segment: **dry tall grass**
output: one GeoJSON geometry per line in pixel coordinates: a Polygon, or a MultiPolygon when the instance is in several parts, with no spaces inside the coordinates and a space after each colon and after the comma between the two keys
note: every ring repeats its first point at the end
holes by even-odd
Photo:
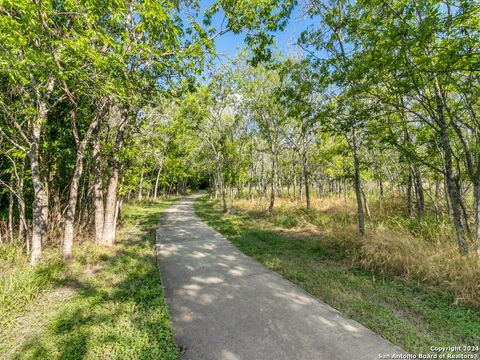
{"type": "Polygon", "coordinates": [[[390,275],[408,281],[415,281],[442,291],[446,291],[455,295],[455,302],[469,304],[480,307],[480,259],[474,255],[466,257],[460,256],[455,242],[452,229],[449,223],[427,215],[424,220],[420,222],[405,216],[399,201],[382,202],[378,201],[371,204],[372,217],[367,220],[367,234],[364,238],[358,235],[356,220],[356,210],[354,202],[335,197],[312,200],[311,209],[307,211],[303,206],[290,199],[277,199],[273,212],[267,212],[268,201],[264,199],[236,200],[233,204],[231,212],[247,214],[259,227],[285,233],[293,237],[313,237],[345,253],[354,264],[375,273],[390,275]]]}

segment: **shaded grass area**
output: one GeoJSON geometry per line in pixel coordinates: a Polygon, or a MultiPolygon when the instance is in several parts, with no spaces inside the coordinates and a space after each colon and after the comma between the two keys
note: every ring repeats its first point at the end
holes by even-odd
{"type": "Polygon", "coordinates": [[[361,323],[393,343],[413,353],[428,353],[430,346],[480,345],[480,310],[463,305],[455,305],[455,296],[429,288],[426,288],[415,282],[401,282],[391,277],[379,275],[359,269],[351,260],[352,254],[334,242],[323,240],[321,235],[297,237],[292,234],[261,228],[251,215],[246,213],[224,214],[204,197],[195,203],[197,214],[211,226],[224,235],[242,251],[301,287],[313,295],[323,300],[346,315],[361,323]]]}
{"type": "Polygon", "coordinates": [[[61,263],[50,268],[48,257],[36,270],[26,270],[30,275],[39,273],[41,288],[49,288],[48,292],[31,292],[31,301],[23,299],[23,304],[16,308],[10,305],[15,299],[11,293],[1,304],[3,313],[10,312],[10,317],[1,319],[9,329],[0,338],[0,357],[11,359],[178,359],[179,351],[175,344],[156,262],[155,245],[155,230],[160,214],[171,202],[161,202],[126,206],[122,208],[123,219],[122,227],[117,236],[117,243],[113,249],[105,249],[89,244],[77,244],[74,262],[67,263],[56,259],[53,264],[61,263]],[[43,270],[48,276],[41,275],[43,270]]]}

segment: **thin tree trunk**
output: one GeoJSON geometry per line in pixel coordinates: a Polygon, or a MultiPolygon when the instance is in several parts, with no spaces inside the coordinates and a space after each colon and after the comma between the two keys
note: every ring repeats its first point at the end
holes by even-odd
{"type": "Polygon", "coordinates": [[[409,169],[408,181],[407,186],[407,212],[409,217],[413,216],[412,215],[412,208],[413,210],[412,201],[412,173],[410,167],[409,169]]]}
{"type": "Polygon", "coordinates": [[[116,203],[115,210],[115,223],[116,225],[121,216],[121,207],[123,203],[123,197],[118,197],[118,199],[116,203]]]}
{"type": "Polygon", "coordinates": [[[352,127],[352,149],[354,164],[354,185],[356,197],[357,205],[357,209],[358,227],[360,235],[365,235],[365,221],[363,209],[362,198],[361,180],[360,171],[360,161],[358,155],[358,148],[355,129],[355,124],[352,127]]]}
{"type": "Polygon", "coordinates": [[[103,243],[104,212],[103,183],[102,185],[101,167],[100,140],[100,131],[99,131],[94,142],[93,146],[92,157],[94,177],[94,189],[93,193],[94,197],[95,218],[95,239],[97,243],[103,243]]]}
{"type": "Polygon", "coordinates": [[[103,243],[106,245],[111,246],[115,243],[116,227],[117,199],[117,191],[119,179],[120,157],[120,153],[122,146],[124,137],[125,129],[127,125],[129,116],[129,107],[125,106],[122,110],[121,117],[121,121],[117,132],[113,151],[112,168],[108,183],[105,205],[105,211],[103,233],[103,243]]]}
{"type": "Polygon", "coordinates": [[[362,188],[361,190],[363,201],[365,212],[367,216],[368,217],[372,216],[371,215],[367,199],[364,189],[362,188]]]}
{"type": "Polygon", "coordinates": [[[79,182],[83,172],[83,165],[84,149],[78,149],[77,154],[76,162],[72,181],[70,187],[69,199],[66,213],[65,222],[64,238],[63,247],[63,255],[64,259],[69,259],[73,257],[72,250],[73,241],[74,233],[74,223],[78,193],[79,182]]]}
{"type": "Polygon", "coordinates": [[[423,214],[425,205],[423,188],[422,179],[421,175],[418,169],[413,170],[414,178],[414,182],[416,199],[416,203],[417,217],[419,221],[422,219],[423,214]]]}
{"type": "Polygon", "coordinates": [[[303,181],[304,176],[303,171],[303,166],[300,166],[299,177],[299,182],[298,186],[299,190],[299,201],[301,205],[303,202],[303,184],[302,186],[304,179],[303,181]]]}
{"type": "Polygon", "coordinates": [[[296,169],[295,162],[292,162],[292,166],[293,184],[293,193],[294,201],[296,204],[297,200],[297,184],[296,169]]]}
{"type": "Polygon", "coordinates": [[[271,179],[270,183],[271,187],[270,201],[268,210],[271,211],[272,211],[275,203],[275,165],[276,167],[275,160],[275,155],[273,150],[272,153],[272,168],[271,179]]]}
{"type": "Polygon", "coordinates": [[[217,177],[217,181],[219,188],[220,195],[222,200],[223,212],[228,212],[228,208],[227,204],[226,193],[223,176],[223,172],[221,166],[219,155],[217,153],[216,158],[216,164],[215,162],[216,167],[217,177]]]}
{"type": "Polygon", "coordinates": [[[278,157],[276,158],[277,168],[277,194],[280,199],[283,195],[283,189],[282,178],[282,174],[281,170],[278,166],[279,160],[278,162],[278,157]]]}
{"type": "Polygon", "coordinates": [[[472,234],[471,228],[468,219],[469,221],[468,213],[464,202],[462,196],[460,196],[460,205],[462,212],[464,221],[463,222],[464,224],[468,235],[471,236],[472,234]]]}
{"type": "Polygon", "coordinates": [[[444,186],[443,186],[445,202],[447,214],[450,216],[451,214],[450,199],[449,201],[448,189],[447,184],[446,177],[444,177],[444,186]]]}
{"type": "MultiPolygon", "coordinates": [[[[8,201],[9,205],[8,206],[8,222],[7,226],[8,236],[10,242],[13,243],[14,238],[13,237],[13,218],[14,198],[14,193],[11,191],[9,191],[9,196],[8,201]]],[[[14,187],[14,176],[12,172],[11,176],[10,185],[13,189],[14,187]]]]}
{"type": "Polygon", "coordinates": [[[34,192],[34,198],[32,206],[32,236],[31,243],[32,247],[31,252],[31,264],[35,265],[40,258],[42,253],[42,238],[46,235],[48,227],[48,202],[45,190],[45,186],[43,182],[40,167],[40,159],[39,152],[41,129],[41,124],[45,119],[40,118],[35,120],[32,126],[32,142],[28,154],[30,162],[32,180],[34,192]]]}
{"type": "Polygon", "coordinates": [[[18,196],[17,200],[19,215],[19,225],[18,240],[21,244],[25,238],[26,241],[27,255],[29,255],[30,248],[29,244],[30,244],[29,240],[26,236],[27,227],[26,220],[26,210],[24,194],[24,187],[25,165],[25,158],[23,158],[21,163],[20,172],[19,176],[17,180],[17,192],[18,196]]]}
{"type": "Polygon", "coordinates": [[[161,165],[158,170],[155,183],[154,192],[154,199],[157,199],[158,187],[160,177],[162,168],[161,165]]]}
{"type": "Polygon", "coordinates": [[[261,160],[261,165],[260,180],[261,194],[262,198],[266,196],[266,190],[265,171],[265,167],[263,154],[262,153],[261,160]]]}
{"type": "Polygon", "coordinates": [[[253,162],[250,171],[250,177],[248,183],[248,197],[251,202],[253,199],[253,187],[254,171],[254,167],[253,162]]]}
{"type": "Polygon", "coordinates": [[[70,187],[68,204],[66,212],[65,223],[63,249],[63,255],[65,259],[69,259],[73,257],[72,249],[74,234],[74,223],[77,204],[79,183],[83,173],[83,163],[87,146],[93,133],[95,130],[100,120],[103,109],[106,103],[106,99],[101,101],[93,118],[82,140],[78,145],[74,171],[70,187]]]}
{"type": "Polygon", "coordinates": [[[479,168],[477,175],[477,181],[473,184],[474,188],[474,202],[475,222],[475,234],[477,250],[477,255],[480,256],[480,173],[479,168]]]}
{"type": "Polygon", "coordinates": [[[142,166],[141,176],[140,181],[138,188],[138,200],[139,202],[142,201],[142,193],[144,177],[144,167],[142,166]]]}
{"type": "Polygon", "coordinates": [[[308,167],[306,154],[303,154],[302,159],[303,164],[304,184],[305,188],[306,208],[310,209],[311,206],[310,201],[310,193],[309,180],[308,167]]]}
{"type": "Polygon", "coordinates": [[[456,229],[457,241],[460,253],[463,255],[467,255],[469,251],[468,243],[466,241],[462,219],[460,199],[460,193],[455,182],[452,163],[453,159],[453,153],[450,142],[448,131],[448,125],[445,118],[441,89],[436,76],[434,76],[435,90],[435,97],[437,108],[437,114],[440,127],[440,131],[445,159],[445,178],[447,185],[448,195],[449,195],[455,229],[456,229]]]}

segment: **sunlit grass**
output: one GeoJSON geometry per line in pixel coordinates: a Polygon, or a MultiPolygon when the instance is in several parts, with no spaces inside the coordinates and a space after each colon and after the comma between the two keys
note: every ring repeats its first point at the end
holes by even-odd
{"type": "Polygon", "coordinates": [[[0,352],[5,358],[28,359],[178,359],[179,353],[173,339],[173,335],[156,264],[155,249],[155,228],[161,213],[171,202],[163,202],[125,206],[122,210],[122,227],[117,236],[117,244],[111,249],[105,249],[89,243],[77,245],[75,251],[75,260],[68,264],[61,260],[59,252],[54,250],[37,268],[32,269],[24,262],[19,262],[13,273],[24,274],[16,279],[12,287],[24,294],[20,302],[11,290],[2,292],[5,298],[0,305],[3,314],[9,313],[9,330],[0,336],[0,352]],[[28,292],[19,287],[34,283],[28,292]]]}

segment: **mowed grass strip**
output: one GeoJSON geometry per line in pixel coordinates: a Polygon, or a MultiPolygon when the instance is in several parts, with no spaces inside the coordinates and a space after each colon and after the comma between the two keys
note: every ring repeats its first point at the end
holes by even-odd
{"type": "Polygon", "coordinates": [[[418,283],[400,281],[394,278],[367,272],[354,265],[347,253],[330,241],[324,242],[320,236],[296,236],[292,234],[263,229],[249,214],[222,214],[219,208],[205,198],[200,198],[195,205],[197,214],[245,253],[340,311],[345,315],[361,323],[386,339],[412,353],[428,353],[431,346],[447,346],[480,345],[480,309],[463,305],[456,305],[454,296],[439,289],[427,288],[418,283]]]}
{"type": "MultiPolygon", "coordinates": [[[[9,321],[9,332],[0,336],[0,358],[13,359],[178,359],[179,351],[174,341],[173,334],[156,263],[155,244],[155,231],[158,220],[163,210],[170,205],[171,201],[159,201],[137,205],[127,205],[122,208],[122,226],[118,233],[117,242],[113,249],[104,249],[87,243],[77,245],[75,260],[61,265],[55,259],[54,273],[40,282],[50,291],[39,293],[28,305],[22,305],[9,321]]],[[[10,304],[7,298],[4,304],[10,304]]],[[[43,270],[49,266],[42,265],[43,270]]]]}

